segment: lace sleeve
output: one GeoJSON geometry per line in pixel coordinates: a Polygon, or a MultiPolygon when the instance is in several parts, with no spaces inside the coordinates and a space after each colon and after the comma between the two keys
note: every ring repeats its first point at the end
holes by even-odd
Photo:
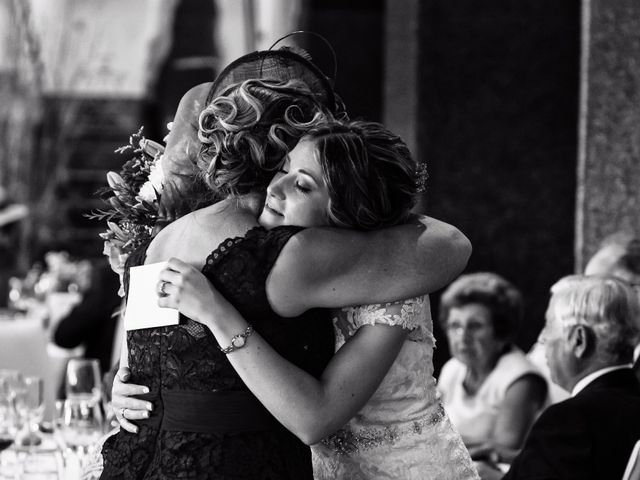
{"type": "Polygon", "coordinates": [[[427,296],[422,296],[389,303],[365,305],[356,307],[343,309],[346,314],[349,329],[353,332],[365,325],[385,324],[395,326],[400,326],[408,330],[417,331],[421,331],[424,324],[425,306],[428,306],[427,296]]]}

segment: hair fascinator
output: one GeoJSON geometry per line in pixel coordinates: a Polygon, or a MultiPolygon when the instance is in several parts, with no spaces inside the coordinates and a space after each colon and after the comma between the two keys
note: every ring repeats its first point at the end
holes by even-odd
{"type": "MultiPolygon", "coordinates": [[[[318,102],[336,114],[341,105],[334,92],[330,79],[312,62],[309,53],[297,47],[282,47],[278,49],[273,49],[275,45],[285,38],[298,33],[314,33],[297,31],[278,39],[269,50],[253,52],[240,57],[228,65],[215,79],[209,92],[207,99],[207,105],[230,85],[251,79],[272,80],[279,81],[298,80],[304,82],[314,94],[318,102]]],[[[329,44],[334,60],[335,66],[335,54],[329,44]]]]}

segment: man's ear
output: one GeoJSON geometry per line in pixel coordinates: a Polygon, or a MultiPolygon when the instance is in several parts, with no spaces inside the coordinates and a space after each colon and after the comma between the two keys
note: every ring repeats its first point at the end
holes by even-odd
{"type": "Polygon", "coordinates": [[[568,341],[569,345],[573,354],[576,358],[583,359],[591,355],[595,348],[595,336],[591,328],[585,325],[574,325],[569,332],[568,341]]]}

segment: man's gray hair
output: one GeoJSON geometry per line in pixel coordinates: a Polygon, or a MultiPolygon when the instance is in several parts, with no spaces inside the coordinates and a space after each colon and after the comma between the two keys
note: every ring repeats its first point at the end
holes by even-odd
{"type": "Polygon", "coordinates": [[[633,350],[640,335],[640,300],[635,288],[623,280],[612,277],[598,276],[572,275],[561,279],[551,287],[553,306],[555,317],[566,329],[578,325],[588,326],[593,332],[596,338],[596,353],[599,359],[611,364],[632,361],[633,350]]]}

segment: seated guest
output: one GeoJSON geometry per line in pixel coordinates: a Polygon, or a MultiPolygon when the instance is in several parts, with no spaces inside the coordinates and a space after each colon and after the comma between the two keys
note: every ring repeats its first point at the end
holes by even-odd
{"type": "Polygon", "coordinates": [[[452,422],[461,435],[473,458],[481,458],[491,453],[492,457],[520,448],[534,420],[545,403],[547,392],[547,382],[512,342],[522,317],[522,298],[520,292],[508,281],[496,274],[490,273],[476,273],[462,276],[452,283],[442,295],[440,311],[440,321],[447,334],[450,350],[453,356],[443,367],[438,382],[444,405],[452,422]]]}
{"type": "Polygon", "coordinates": [[[608,236],[601,242],[599,250],[593,255],[587,264],[584,271],[585,275],[604,275],[611,276],[622,279],[633,285],[640,285],[640,238],[635,237],[631,234],[623,232],[618,232],[608,236]]]}
{"type": "MultiPolygon", "coordinates": [[[[531,480],[536,479],[583,480],[621,479],[635,442],[640,438],[640,387],[630,367],[633,349],[638,337],[637,321],[640,316],[640,304],[637,294],[626,282],[612,277],[580,276],[564,277],[553,286],[543,334],[547,358],[553,380],[571,392],[571,398],[547,408],[534,425],[521,452],[515,459],[503,480],[531,480]]],[[[479,465],[484,480],[500,479],[502,475],[484,463],[479,465]]]]}
{"type": "MultiPolygon", "coordinates": [[[[587,264],[584,271],[585,275],[593,275],[610,276],[622,279],[633,285],[640,285],[640,239],[632,234],[624,232],[617,232],[608,236],[600,243],[600,247],[587,264]]],[[[530,350],[527,356],[549,380],[550,372],[545,360],[544,345],[538,340],[530,350]]],[[[569,397],[569,393],[551,381],[550,388],[550,403],[556,403],[569,397]]],[[[640,354],[640,343],[634,350],[634,368],[636,375],[640,380],[640,362],[638,358],[640,354]]]]}
{"type": "Polygon", "coordinates": [[[60,347],[69,349],[83,345],[85,349],[85,357],[98,358],[102,372],[108,371],[112,365],[112,353],[121,300],[117,293],[119,288],[119,278],[111,269],[108,263],[101,259],[93,266],[90,286],[83,296],[82,300],[67,316],[60,320],[55,329],[53,337],[55,343],[60,347]]]}
{"type": "Polygon", "coordinates": [[[0,185],[0,308],[6,307],[8,298],[8,288],[9,278],[17,273],[15,263],[17,256],[19,235],[18,226],[19,222],[28,216],[28,208],[24,205],[10,202],[7,190],[0,185]]]}

